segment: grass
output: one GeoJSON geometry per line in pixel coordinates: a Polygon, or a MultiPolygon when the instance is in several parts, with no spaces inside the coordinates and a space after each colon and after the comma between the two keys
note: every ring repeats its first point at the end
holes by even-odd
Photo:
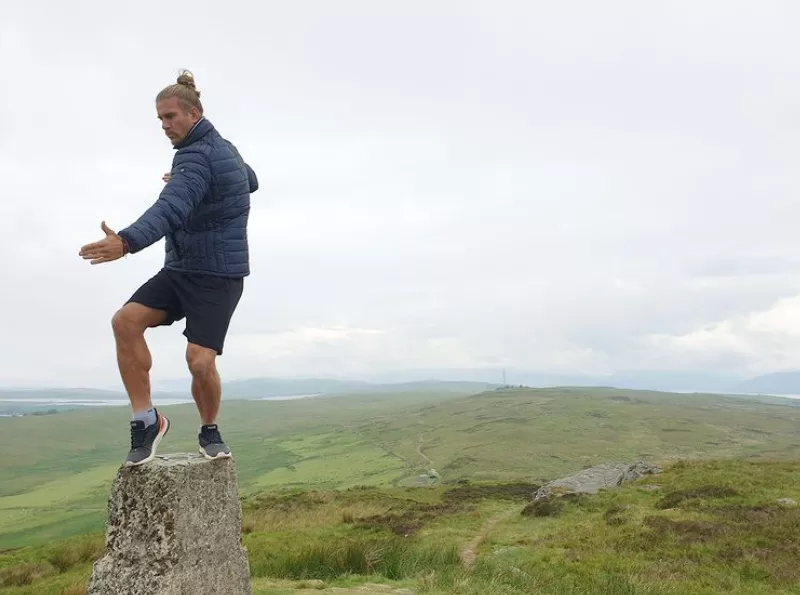
{"type": "MultiPolygon", "coordinates": [[[[800,594],[800,508],[777,505],[778,498],[800,498],[800,461],[724,459],[677,462],[666,466],[664,473],[591,496],[564,498],[555,514],[544,516],[522,515],[536,484],[483,482],[425,487],[356,487],[344,490],[274,491],[243,496],[244,541],[249,553],[254,595],[329,593],[354,594],[396,593],[486,595],[560,595],[584,593],[615,595],[800,594]],[[462,553],[474,546],[475,563],[465,566],[462,553]]],[[[93,561],[102,553],[102,535],[96,534],[0,554],[0,591],[5,595],[83,595],[93,561]]]]}
{"type": "MultiPolygon", "coordinates": [[[[642,458],[662,461],[707,458],[800,458],[800,408],[792,401],[735,398],[710,395],[682,395],[629,390],[564,388],[558,389],[493,391],[475,396],[449,392],[342,396],[327,399],[274,402],[229,401],[223,404],[220,427],[234,450],[242,495],[277,489],[340,489],[359,485],[406,487],[418,485],[420,475],[433,466],[445,481],[544,481],[597,463],[642,458]]],[[[23,418],[0,418],[0,430],[6,438],[0,445],[0,550],[102,530],[109,485],[127,449],[127,412],[116,407],[23,418]]],[[[195,451],[197,419],[193,406],[164,407],[174,424],[162,451],[195,451]]]]}

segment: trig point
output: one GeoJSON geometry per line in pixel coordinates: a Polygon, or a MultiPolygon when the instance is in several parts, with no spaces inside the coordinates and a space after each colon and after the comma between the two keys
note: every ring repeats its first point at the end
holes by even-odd
{"type": "Polygon", "coordinates": [[[95,563],[88,589],[90,595],[251,595],[249,565],[246,551],[241,542],[241,508],[233,458],[207,460],[198,454],[167,454],[139,467],[121,467],[114,482],[109,499],[105,555],[95,563]]]}

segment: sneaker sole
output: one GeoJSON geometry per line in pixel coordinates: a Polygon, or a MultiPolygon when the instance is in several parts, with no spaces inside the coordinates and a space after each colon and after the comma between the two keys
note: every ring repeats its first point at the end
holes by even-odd
{"type": "Polygon", "coordinates": [[[215,456],[208,455],[203,449],[201,446],[198,450],[206,459],[211,460],[219,459],[224,458],[231,458],[231,453],[220,453],[215,456]]]}
{"type": "Polygon", "coordinates": [[[138,462],[125,462],[126,467],[138,466],[151,461],[155,458],[160,441],[168,432],[170,428],[170,424],[169,419],[162,415],[159,415],[160,421],[159,419],[160,427],[159,432],[155,438],[149,456],[138,462]]]}

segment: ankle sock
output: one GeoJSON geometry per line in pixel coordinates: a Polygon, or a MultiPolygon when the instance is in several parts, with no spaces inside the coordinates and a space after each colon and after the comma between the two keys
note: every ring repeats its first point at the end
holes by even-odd
{"type": "Polygon", "coordinates": [[[157,420],[156,413],[154,408],[150,408],[144,411],[134,412],[133,420],[140,420],[144,422],[146,427],[148,427],[155,424],[157,420]]]}

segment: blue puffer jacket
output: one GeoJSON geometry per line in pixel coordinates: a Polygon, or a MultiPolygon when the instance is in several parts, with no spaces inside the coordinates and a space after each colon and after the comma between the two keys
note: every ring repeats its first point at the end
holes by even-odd
{"type": "Polygon", "coordinates": [[[130,253],[137,253],[166,236],[165,268],[177,271],[229,277],[244,277],[250,274],[247,227],[250,205],[250,194],[259,188],[255,172],[245,163],[234,145],[222,137],[209,120],[202,118],[176,148],[170,179],[157,200],[138,220],[118,233],[128,243],[130,253]]]}

